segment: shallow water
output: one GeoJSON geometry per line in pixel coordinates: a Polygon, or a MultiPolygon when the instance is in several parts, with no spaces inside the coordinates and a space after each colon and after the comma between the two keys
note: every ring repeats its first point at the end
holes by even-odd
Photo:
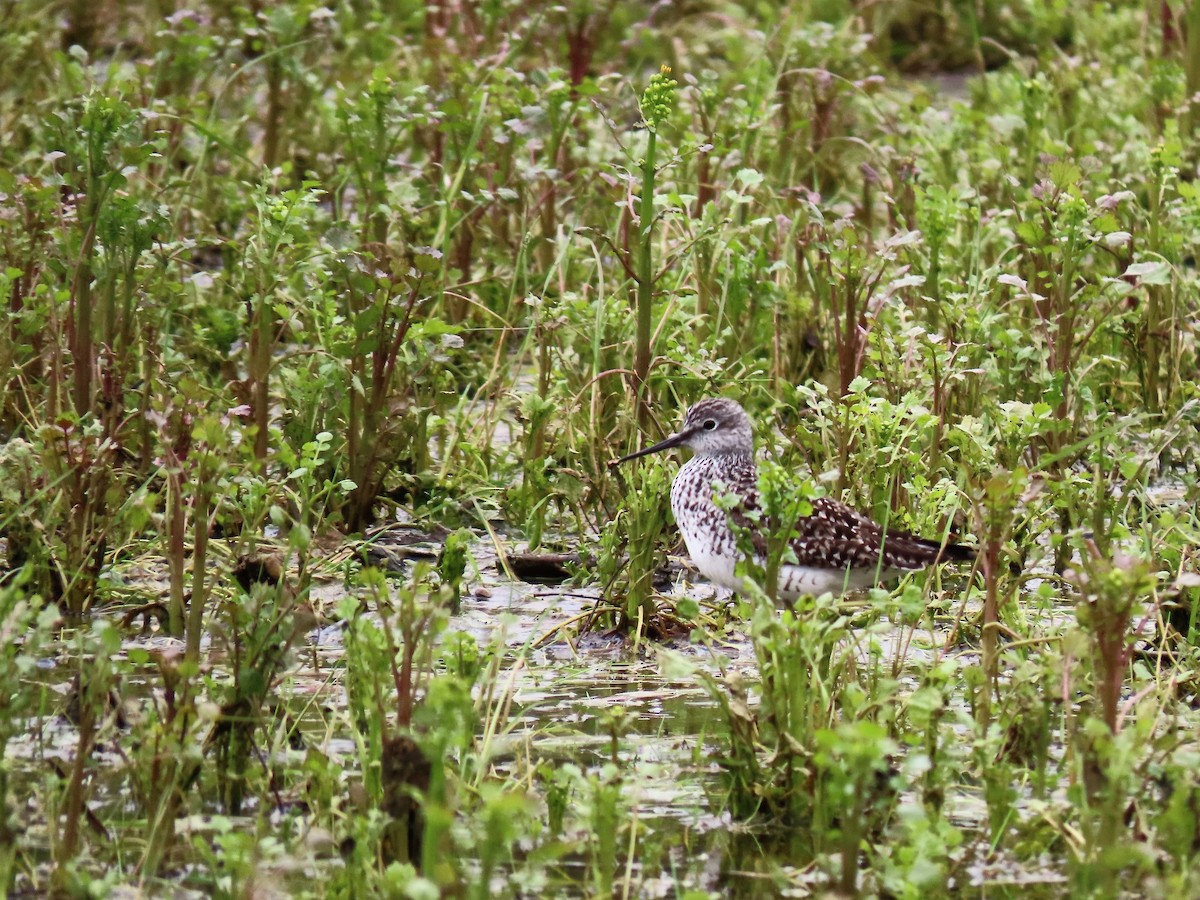
{"type": "MultiPolygon", "coordinates": [[[[662,644],[594,634],[581,636],[555,629],[580,617],[600,599],[598,590],[509,582],[498,570],[493,546],[480,542],[459,610],[447,630],[467,632],[482,646],[503,648],[502,668],[496,684],[512,703],[498,735],[489,736],[489,764],[499,773],[515,774],[535,760],[554,767],[570,764],[595,774],[611,763],[619,769],[624,821],[637,822],[637,842],[630,857],[622,846],[616,892],[639,897],[671,897],[688,888],[734,897],[803,896],[821,892],[829,883],[836,860],[810,858],[810,837],[799,830],[735,822],[725,810],[721,757],[726,738],[724,718],[706,687],[682,671],[692,665],[719,680],[732,671],[747,681],[752,705],[757,667],[752,644],[736,621],[705,644],[682,636],[662,644]],[[617,752],[613,757],[613,727],[618,727],[617,752]]],[[[311,631],[276,693],[300,723],[307,745],[345,769],[344,779],[355,779],[360,757],[346,718],[344,630],[338,622],[311,631]]],[[[945,620],[874,633],[857,650],[893,664],[907,690],[918,685],[912,674],[947,653],[972,662],[978,651],[966,645],[953,645],[957,600],[945,620]]],[[[957,886],[1020,896],[1058,896],[1063,880],[1061,860],[1034,867],[990,854],[984,839],[971,863],[956,871],[957,886]]],[[[50,758],[65,770],[75,751],[75,727],[60,715],[48,715],[7,747],[16,789],[33,788],[50,758]]],[[[89,805],[102,821],[120,823],[137,811],[116,776],[124,761],[119,748],[102,744],[93,754],[98,773],[89,805]]],[[[288,855],[261,863],[300,891],[322,867],[342,865],[329,836],[318,828],[304,840],[318,847],[308,859],[288,855]]],[[[944,808],[947,819],[978,841],[987,831],[987,808],[978,786],[949,784],[944,808]]],[[[526,891],[574,897],[591,891],[590,861],[566,855],[540,874],[553,884],[530,885],[526,891]]],[[[50,648],[37,675],[45,686],[48,710],[58,708],[69,691],[74,667],[64,648],[50,648]]],[[[162,689],[154,664],[127,667],[121,693],[133,716],[162,689]]],[[[340,578],[315,582],[310,595],[314,606],[330,615],[347,593],[340,578]]],[[[173,642],[155,634],[128,634],[119,656],[160,648],[173,642]]],[[[48,854],[47,826],[33,815],[25,842],[34,855],[48,854]]],[[[1044,626],[1057,631],[1074,617],[1066,603],[1042,611],[1044,626]]],[[[208,839],[214,826],[206,815],[180,822],[180,832],[208,839]]],[[[680,583],[675,590],[706,602],[715,598],[711,586],[680,583]]],[[[305,750],[274,749],[283,764],[301,766],[305,750]]],[[[263,813],[280,823],[295,815],[284,808],[263,813]]],[[[253,802],[241,821],[256,829],[253,802]]],[[[219,670],[224,662],[219,654],[209,653],[207,662],[219,670]]],[[[140,573],[151,588],[156,574],[151,566],[140,573]]],[[[531,877],[518,869],[513,878],[531,877]]]]}

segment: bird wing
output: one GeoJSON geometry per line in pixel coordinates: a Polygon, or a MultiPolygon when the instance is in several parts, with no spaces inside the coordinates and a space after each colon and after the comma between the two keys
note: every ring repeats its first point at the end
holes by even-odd
{"type": "MultiPolygon", "coordinates": [[[[884,530],[882,526],[843,503],[829,498],[817,498],[811,502],[812,514],[797,519],[789,544],[798,565],[822,569],[869,568],[874,567],[908,569],[922,568],[940,560],[969,559],[974,555],[969,549],[950,543],[944,549],[941,544],[897,529],[884,530]]],[[[747,511],[761,509],[756,486],[740,485],[741,503],[729,512],[732,524],[748,529],[757,553],[765,557],[768,551],[766,534],[774,531],[773,525],[756,521],[747,511]]]]}

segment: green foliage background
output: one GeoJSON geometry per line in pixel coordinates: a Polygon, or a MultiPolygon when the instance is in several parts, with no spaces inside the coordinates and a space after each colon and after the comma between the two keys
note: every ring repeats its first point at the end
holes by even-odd
{"type": "MultiPolygon", "coordinates": [[[[0,9],[0,523],[11,573],[1,590],[18,634],[4,637],[23,673],[62,623],[37,609],[54,602],[73,627],[80,684],[108,684],[114,634],[77,617],[129,601],[124,574],[138,559],[168,560],[164,628],[188,640],[184,674],[159,659],[156,678],[186,685],[142,748],[158,765],[202,741],[204,702],[265,704],[325,544],[399,518],[532,546],[599,547],[581,577],[601,583],[619,625],[695,618],[658,605],[647,577],[669,542],[663,464],[611,473],[608,460],[671,428],[688,402],[711,393],[735,396],[753,413],[769,456],[872,515],[913,531],[973,533],[987,560],[983,664],[964,676],[975,742],[952,774],[926,779],[929,817],[904,821],[896,853],[876,841],[870,866],[892,894],[941,885],[961,842],[935,797],[968,769],[985,790],[995,847],[1071,860],[1078,889],[1101,891],[1113,871],[1150,879],[1153,865],[1112,857],[1130,785],[1170,785],[1152,823],[1160,876],[1187,893],[1197,790],[1173,733],[1142,722],[1135,738],[1115,727],[1132,623],[1180,597],[1190,638],[1197,537],[1197,94],[1200,90],[1200,6],[1194,3],[945,2],[941,3],[375,2],[8,2],[0,9]],[[1073,670],[1106,712],[1059,735],[1084,761],[1069,776],[1080,825],[1011,839],[1012,782],[1046,784],[1046,742],[1016,726],[1051,716],[1056,681],[1073,670]],[[274,542],[298,573],[298,594],[250,601],[222,584],[234,557],[274,542]],[[254,647],[266,674],[200,687],[200,616],[208,589],[216,592],[208,628],[232,648],[254,647]],[[1064,592],[1079,602],[1080,631],[1045,638],[1038,620],[1064,592]],[[1023,653],[1003,660],[1025,678],[1001,692],[999,628],[1023,653]],[[1026,748],[1035,776],[991,764],[1026,748]],[[1044,640],[1064,642],[1051,659],[1031,655],[1044,640]],[[1163,478],[1180,502],[1157,500],[1163,478]]],[[[530,767],[530,795],[490,781],[490,756],[469,737],[491,708],[469,697],[474,674],[428,691],[457,731],[430,731],[430,748],[456,747],[458,787],[430,800],[431,834],[482,866],[483,876],[459,860],[421,876],[436,888],[486,891],[521,834],[559,834],[569,795],[603,840],[588,850],[588,890],[613,891],[618,773],[530,767]]],[[[883,734],[873,713],[849,713],[809,737],[820,784],[854,794],[885,775],[904,727],[925,728],[934,745],[957,677],[937,659],[883,734]]],[[[141,786],[139,824],[152,833],[136,870],[76,859],[85,838],[68,828],[34,853],[6,826],[5,872],[62,891],[169,871],[174,834],[152,829],[150,809],[182,814],[194,775],[182,764],[162,776],[178,793],[141,786]]],[[[304,763],[324,824],[345,838],[343,893],[421,891],[415,870],[377,864],[382,819],[332,812],[338,774],[315,756],[304,763]]],[[[369,770],[386,744],[379,682],[398,656],[393,636],[360,623],[356,638],[379,670],[358,663],[353,690],[360,762],[369,770]]],[[[233,894],[249,883],[259,846],[220,828],[187,858],[208,867],[198,881],[233,894]]],[[[465,556],[403,587],[405,609],[458,593],[465,556]]],[[[781,652],[775,623],[753,630],[779,684],[809,671],[808,657],[781,652]]],[[[39,796],[64,797],[65,819],[82,816],[87,782],[82,762],[39,796]]],[[[1192,690],[1187,641],[1172,676],[1141,671],[1164,697],[1192,690]]],[[[738,759],[749,790],[767,798],[754,725],[738,759]]],[[[822,659],[837,679],[856,669],[834,650],[856,632],[840,619],[822,659]]],[[[99,691],[75,756],[85,759],[107,727],[99,691]]],[[[40,694],[17,680],[12,716],[35,716],[40,694]]],[[[899,621],[924,615],[928,592],[879,612],[899,621]]],[[[816,802],[822,823],[841,829],[846,809],[816,802]]],[[[823,687],[840,711],[873,709],[823,687]]],[[[725,700],[726,724],[736,734],[740,707],[725,700]]]]}

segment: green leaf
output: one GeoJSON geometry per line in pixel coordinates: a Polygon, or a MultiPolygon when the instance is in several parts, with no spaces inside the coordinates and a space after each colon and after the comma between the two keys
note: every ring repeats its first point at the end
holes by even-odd
{"type": "Polygon", "coordinates": [[[1171,283],[1172,277],[1171,267],[1165,262],[1160,259],[1130,264],[1124,273],[1123,277],[1136,279],[1140,284],[1149,285],[1166,285],[1171,283]]]}
{"type": "Polygon", "coordinates": [[[764,176],[759,172],[752,168],[743,168],[736,173],[735,180],[741,184],[745,188],[751,189],[757,186],[763,182],[764,176]]]}

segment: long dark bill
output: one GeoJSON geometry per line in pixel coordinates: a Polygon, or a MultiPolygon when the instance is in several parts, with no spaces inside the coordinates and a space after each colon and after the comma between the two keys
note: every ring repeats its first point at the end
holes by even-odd
{"type": "Polygon", "coordinates": [[[636,451],[613,461],[608,465],[617,465],[633,459],[679,446],[691,436],[691,432],[680,432],[669,436],[663,440],[650,446],[636,451]]]}

